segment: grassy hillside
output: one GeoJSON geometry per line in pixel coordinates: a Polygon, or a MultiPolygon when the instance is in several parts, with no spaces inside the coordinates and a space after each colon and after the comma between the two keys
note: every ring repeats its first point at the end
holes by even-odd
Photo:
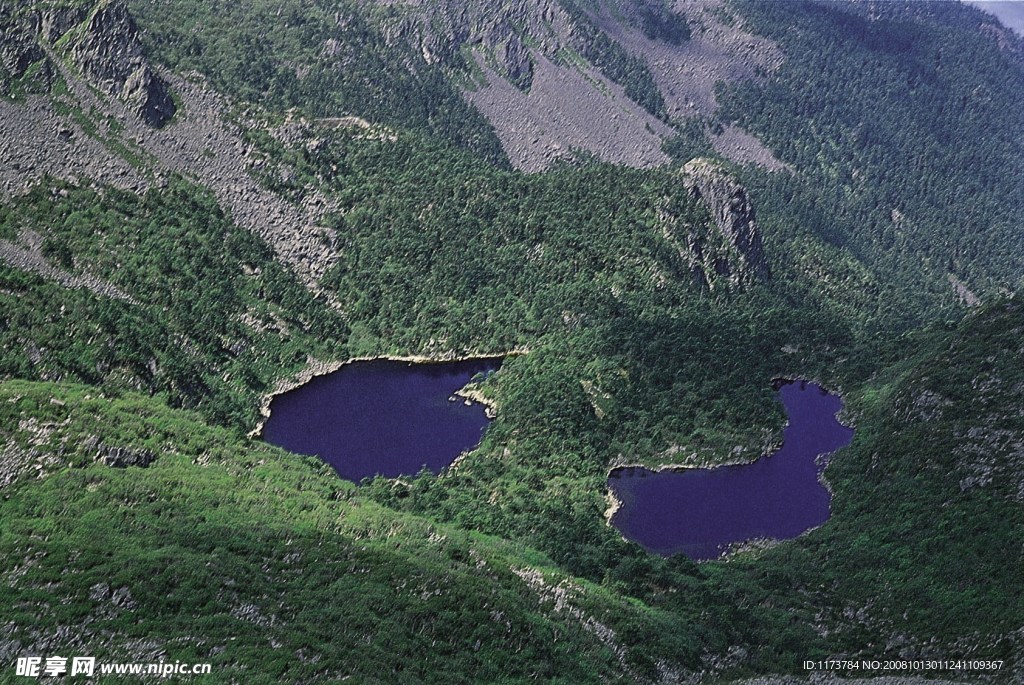
{"type": "Polygon", "coordinates": [[[695,632],[673,622],[673,637],[657,635],[669,617],[562,574],[544,556],[523,547],[387,510],[369,501],[317,460],[299,458],[203,424],[200,415],[170,409],[140,394],[105,395],[88,386],[10,381],[0,385],[5,475],[21,468],[22,476],[3,490],[0,546],[5,583],[0,591],[7,624],[0,648],[5,657],[68,647],[104,660],[163,659],[213,663],[213,674],[203,682],[281,683],[357,679],[361,682],[524,682],[538,678],[555,682],[627,682],[637,659],[632,639],[686,645],[695,632]],[[148,450],[156,459],[146,467],[114,468],[94,459],[105,449],[148,450]],[[31,468],[41,454],[42,471],[31,468]]]}
{"type": "MultiPolygon", "coordinates": [[[[1021,552],[1007,543],[1024,533],[1020,507],[1020,339],[1024,318],[1016,302],[990,309],[952,332],[934,331],[921,344],[918,358],[893,370],[853,398],[859,427],[853,447],[838,454],[827,472],[837,497],[831,522],[803,539],[721,565],[651,558],[618,542],[620,563],[608,569],[599,585],[568,576],[547,557],[527,547],[380,506],[313,459],[298,458],[203,423],[199,415],[168,408],[152,398],[77,385],[7,381],[0,387],[5,479],[0,536],[9,627],[1,646],[9,654],[71,647],[113,660],[147,654],[214,663],[214,682],[296,682],[353,676],[372,682],[517,682],[540,676],[558,682],[637,681],[671,669],[704,669],[731,645],[741,645],[749,654],[724,673],[799,672],[802,659],[838,654],[870,658],[943,656],[953,651],[977,658],[1008,659],[1002,678],[1009,677],[1020,647],[1012,638],[1024,601],[1016,574],[1021,552]],[[115,468],[105,457],[142,454],[144,467],[115,468]]],[[[549,479],[565,499],[577,490],[569,480],[549,479]]]]}

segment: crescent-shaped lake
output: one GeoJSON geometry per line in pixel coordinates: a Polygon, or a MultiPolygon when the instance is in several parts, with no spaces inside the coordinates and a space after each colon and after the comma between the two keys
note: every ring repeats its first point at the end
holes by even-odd
{"type": "Polygon", "coordinates": [[[626,537],[654,553],[665,555],[681,553],[698,560],[715,558],[726,552],[732,544],[758,539],[790,539],[825,522],[829,518],[831,494],[820,479],[828,454],[851,443],[853,430],[839,423],[836,416],[843,406],[841,399],[812,383],[800,381],[782,384],[778,391],[788,416],[780,450],[748,464],[699,469],[653,471],[635,466],[612,470],[608,484],[619,505],[610,522],[626,537]]]}

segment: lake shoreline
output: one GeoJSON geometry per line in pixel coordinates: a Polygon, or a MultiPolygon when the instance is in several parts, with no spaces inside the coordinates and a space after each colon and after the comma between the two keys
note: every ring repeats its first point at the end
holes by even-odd
{"type": "Polygon", "coordinates": [[[475,403],[483,405],[486,417],[490,420],[494,420],[497,416],[497,402],[494,398],[486,397],[478,388],[470,388],[468,385],[453,392],[453,397],[459,397],[464,399],[468,403],[475,403]]]}
{"type": "MultiPolygon", "coordinates": [[[[727,467],[751,466],[763,460],[768,461],[782,452],[787,441],[779,440],[769,450],[765,450],[753,458],[734,458],[713,464],[673,463],[651,466],[641,463],[617,463],[609,466],[606,475],[607,486],[605,496],[608,505],[603,515],[607,526],[616,528],[622,539],[639,544],[638,540],[632,539],[615,524],[614,520],[624,507],[623,496],[617,492],[613,481],[625,476],[636,476],[626,471],[644,471],[639,475],[679,474],[697,471],[712,473],[727,467]]],[[[855,427],[841,394],[811,379],[780,376],[772,379],[772,387],[777,392],[790,385],[798,384],[801,393],[811,385],[839,401],[839,406],[830,418],[840,427],[850,431],[849,442],[833,449],[820,452],[813,457],[819,486],[824,489],[828,497],[826,522],[831,515],[831,503],[834,493],[831,485],[825,477],[825,471],[833,454],[850,445],[855,427]]],[[[746,540],[739,540],[730,544],[716,557],[697,558],[698,563],[706,561],[725,561],[745,553],[756,553],[774,546],[782,541],[803,536],[824,525],[824,521],[804,530],[795,536],[774,538],[756,535],[746,540]]],[[[783,436],[793,423],[795,418],[787,403],[787,415],[782,427],[783,436]]]]}
{"type": "MultiPolygon", "coordinates": [[[[455,362],[492,359],[501,359],[528,354],[529,348],[519,347],[508,351],[495,353],[470,353],[459,355],[452,352],[435,355],[377,355],[353,357],[345,360],[331,360],[327,361],[310,358],[306,366],[291,376],[277,380],[272,391],[262,397],[259,409],[260,417],[255,426],[246,436],[252,439],[261,439],[264,428],[271,415],[271,404],[275,398],[305,385],[314,379],[335,372],[348,365],[360,362],[385,361],[405,362],[411,364],[439,364],[455,362]]],[[[487,407],[493,407],[494,401],[480,402],[487,407]]]]}
{"type": "MultiPolygon", "coordinates": [[[[782,448],[784,441],[780,438],[769,445],[769,451],[763,452],[752,458],[742,458],[708,464],[689,464],[671,463],[654,466],[638,462],[615,463],[609,467],[606,476],[606,480],[610,478],[615,471],[627,469],[642,468],[654,473],[671,472],[685,472],[691,470],[711,470],[725,467],[750,465],[763,458],[770,458],[782,448]]],[[[797,383],[804,383],[817,385],[827,393],[840,399],[843,406],[835,415],[837,422],[842,426],[856,430],[856,424],[847,415],[847,405],[840,390],[833,390],[821,382],[813,379],[795,378],[780,376],[772,378],[771,382],[773,386],[797,383]]],[[[781,434],[791,424],[788,414],[781,427],[781,434]]]]}

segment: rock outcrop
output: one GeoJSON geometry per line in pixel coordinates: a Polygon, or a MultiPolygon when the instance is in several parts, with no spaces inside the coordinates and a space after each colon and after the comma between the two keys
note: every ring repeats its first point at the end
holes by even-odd
{"type": "Polygon", "coordinates": [[[524,90],[529,90],[533,80],[534,61],[527,43],[532,43],[539,52],[553,57],[559,46],[555,27],[566,22],[567,17],[556,0],[532,0],[516,3],[471,3],[441,0],[418,6],[415,12],[408,13],[404,20],[384,29],[390,41],[411,43],[428,63],[451,63],[464,47],[486,54],[486,63],[502,77],[524,90]]]}
{"type": "Polygon", "coordinates": [[[52,45],[71,29],[84,21],[88,14],[86,5],[70,5],[62,7],[45,7],[38,14],[38,32],[43,40],[52,45]]]}
{"type": "Polygon", "coordinates": [[[21,90],[30,93],[44,93],[49,91],[58,72],[51,53],[58,41],[75,30],[68,42],[71,60],[90,84],[103,92],[121,99],[150,127],[160,128],[174,116],[175,106],[168,87],[145,58],[138,27],[121,0],[103,0],[90,11],[88,5],[42,6],[34,2],[23,2],[0,9],[0,95],[11,95],[16,81],[23,81],[21,90]]]}
{"type": "Polygon", "coordinates": [[[692,195],[702,201],[710,212],[716,227],[733,254],[731,259],[716,261],[716,270],[719,275],[740,286],[769,278],[770,272],[764,252],[761,234],[757,224],[753,205],[745,189],[726,169],[708,159],[698,158],[687,163],[682,170],[683,183],[692,195]]]}
{"type": "Polygon", "coordinates": [[[89,18],[81,37],[71,50],[72,58],[87,80],[107,93],[121,98],[150,126],[161,127],[174,116],[175,106],[166,83],[157,75],[144,57],[138,27],[126,8],[120,1],[101,3],[89,18]]]}
{"type": "Polygon", "coordinates": [[[12,94],[15,82],[24,79],[34,64],[42,63],[33,76],[29,76],[27,86],[29,91],[44,92],[49,91],[53,73],[43,50],[36,39],[35,18],[20,12],[18,7],[6,5],[0,9],[0,96],[8,96],[12,94]]]}
{"type": "Polygon", "coordinates": [[[98,437],[94,436],[86,441],[84,445],[87,451],[94,451],[94,460],[113,468],[126,468],[131,466],[146,468],[156,459],[156,455],[150,450],[142,448],[115,447],[106,445],[98,437]]]}

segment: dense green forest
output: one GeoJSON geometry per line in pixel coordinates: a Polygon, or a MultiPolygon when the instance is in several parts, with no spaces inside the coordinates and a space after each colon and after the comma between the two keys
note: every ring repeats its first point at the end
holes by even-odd
{"type": "Polygon", "coordinates": [[[275,258],[266,244],[230,222],[209,192],[175,179],[166,188],[152,190],[142,197],[112,189],[96,190],[46,182],[7,206],[0,218],[0,233],[14,236],[27,229],[43,236],[42,252],[52,264],[72,273],[83,271],[105,279],[135,301],[95,295],[83,289],[68,290],[33,274],[0,265],[4,325],[0,330],[0,367],[6,377],[76,381],[160,394],[172,407],[197,407],[211,422],[243,428],[252,423],[259,399],[282,373],[305,366],[309,354],[325,357],[345,354],[348,328],[340,316],[310,294],[275,258]]]}
{"type": "MultiPolygon", "coordinates": [[[[157,5],[141,2],[131,4],[139,19],[147,24],[150,51],[162,61],[179,70],[198,70],[207,76],[219,90],[243,101],[254,102],[279,112],[296,106],[310,116],[327,117],[357,114],[374,122],[423,131],[472,151],[498,165],[508,164],[497,137],[481,114],[465,102],[440,65],[429,65],[404,42],[386,39],[380,27],[402,19],[382,8],[382,16],[368,17],[355,2],[316,3],[264,1],[225,6],[182,0],[157,5]]],[[[453,66],[465,73],[466,66],[460,63],[453,66]]]]}
{"type": "Polygon", "coordinates": [[[797,366],[835,378],[863,376],[870,368],[848,354],[854,330],[837,309],[826,324],[810,298],[801,307],[785,306],[788,285],[765,283],[749,292],[702,286],[661,231],[662,223],[688,225],[689,237],[716,246],[707,211],[686,194],[675,172],[637,172],[604,165],[529,177],[499,170],[466,154],[410,136],[397,144],[361,140],[341,130],[333,142],[295,162],[303,175],[317,174],[317,164],[339,165],[351,171],[331,177],[346,208],[338,234],[343,257],[324,283],[336,291],[344,315],[306,293],[257,240],[228,223],[207,195],[179,181],[139,199],[127,193],[42,186],[9,208],[5,224],[45,235],[43,250],[54,264],[99,275],[138,299],[141,306],[57,286],[10,270],[4,347],[9,376],[90,382],[113,390],[136,389],[162,394],[172,406],[196,407],[216,423],[251,429],[259,395],[308,359],[422,351],[431,339],[443,350],[488,352],[527,346],[532,354],[509,362],[493,384],[506,408],[482,454],[454,480],[423,481],[436,494],[407,502],[493,534],[522,535],[580,572],[597,578],[607,560],[600,548],[615,537],[601,522],[603,474],[614,455],[657,463],[658,453],[678,443],[698,453],[701,463],[719,460],[738,445],[754,454],[775,438],[782,419],[769,380],[797,366]],[[553,475],[563,475],[580,496],[553,502],[567,513],[555,516],[543,505],[553,475]],[[496,508],[487,504],[493,493],[507,491],[508,501],[496,508]],[[500,456],[512,444],[514,459],[500,456]],[[446,161],[447,175],[433,172],[446,161]],[[579,544],[596,549],[581,555],[579,544]]]}
{"type": "MultiPolygon", "coordinates": [[[[761,136],[781,159],[800,171],[795,176],[762,174],[752,182],[768,213],[788,223],[811,229],[823,240],[844,247],[875,271],[886,274],[883,297],[899,303],[897,310],[906,327],[926,321],[936,302],[951,302],[950,274],[980,292],[1020,288],[1024,251],[1018,227],[1024,204],[1020,190],[1024,182],[1024,120],[1011,114],[1024,108],[1024,62],[1011,50],[1002,50],[990,34],[974,31],[982,14],[958,3],[916,3],[910,6],[804,2],[736,2],[736,6],[757,31],[777,41],[789,57],[768,80],[723,87],[721,116],[761,136]]],[[[897,324],[891,315],[881,321],[897,324]]]]}

